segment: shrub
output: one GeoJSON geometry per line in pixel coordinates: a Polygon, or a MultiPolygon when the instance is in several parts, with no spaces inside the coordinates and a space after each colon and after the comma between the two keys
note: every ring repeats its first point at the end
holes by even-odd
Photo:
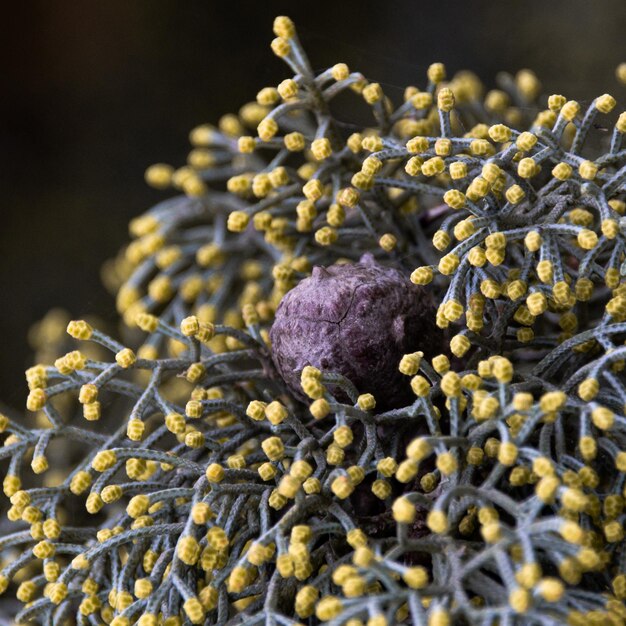
{"type": "MultiPolygon", "coordinates": [[[[17,597],[25,604],[17,618],[45,624],[285,624],[327,622],[341,624],[622,624],[626,616],[623,530],[626,462],[625,386],[626,290],[622,275],[626,181],[625,112],[618,117],[605,147],[587,147],[597,116],[610,115],[617,103],[605,93],[586,108],[557,94],[543,99],[537,77],[529,71],[500,76],[501,87],[486,94],[476,76],[464,71],[447,80],[442,64],[430,65],[426,88],[407,87],[403,104],[395,107],[382,89],[342,63],[315,75],[288,18],[278,17],[271,49],[293,69],[294,76],[262,91],[236,114],[193,130],[188,164],[178,169],[159,163],[145,173],[150,185],[182,191],[131,222],[132,243],[105,270],[106,283],[117,289],[117,306],[128,329],[122,344],[82,320],[66,327],[72,338],[101,347],[93,357],[74,348],[52,364],[29,368],[27,408],[39,414],[36,426],[2,417],[9,519],[22,525],[0,540],[5,559],[0,576],[3,591],[15,580],[17,597]],[[279,304],[314,272],[356,277],[351,302],[369,321],[358,328],[359,342],[388,335],[403,298],[390,298],[388,316],[376,298],[385,296],[355,263],[367,252],[367,260],[422,287],[403,286],[408,311],[416,307],[433,318],[428,334],[412,331],[406,354],[391,354],[410,397],[399,404],[393,386],[380,386],[380,346],[367,354],[371,377],[349,380],[350,359],[314,363],[329,335],[307,330],[312,355],[301,371],[277,372],[269,331],[279,304]],[[364,102],[373,115],[368,126],[348,125],[333,114],[334,100],[343,91],[364,102]]],[[[298,342],[297,328],[286,304],[273,343],[298,342]]],[[[310,324],[323,320],[323,295],[310,324]]]]}

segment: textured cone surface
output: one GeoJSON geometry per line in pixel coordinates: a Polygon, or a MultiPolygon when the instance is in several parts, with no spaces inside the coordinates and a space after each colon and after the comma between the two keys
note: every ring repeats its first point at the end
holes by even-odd
{"type": "Polygon", "coordinates": [[[398,270],[379,265],[371,255],[364,255],[359,263],[314,268],[312,276],[302,281],[284,297],[279,306],[270,334],[275,364],[288,386],[301,397],[300,374],[305,365],[312,365],[324,371],[339,373],[350,379],[360,391],[374,394],[379,407],[395,406],[405,401],[410,391],[407,378],[397,370],[403,354],[421,349],[426,354],[435,354],[442,341],[440,333],[433,322],[434,312],[430,299],[422,288],[415,286],[398,270]]]}

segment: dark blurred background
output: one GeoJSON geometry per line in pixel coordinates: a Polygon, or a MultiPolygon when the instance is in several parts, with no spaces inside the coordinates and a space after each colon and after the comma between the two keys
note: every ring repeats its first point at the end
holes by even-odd
{"type": "Polygon", "coordinates": [[[626,2],[622,0],[522,0],[354,1],[285,2],[192,0],[117,0],[97,1],[35,0],[12,4],[4,11],[1,42],[3,96],[0,102],[1,187],[0,216],[0,400],[20,408],[27,393],[22,373],[30,358],[26,337],[29,326],[54,306],[64,306],[75,316],[94,312],[111,321],[114,317],[113,301],[100,284],[99,268],[127,239],[127,222],[161,197],[143,184],[144,168],[160,160],[182,166],[187,152],[188,129],[237,108],[264,86],[276,84],[288,75],[286,67],[270,52],[273,16],[285,13],[293,18],[315,68],[321,69],[342,60],[383,85],[387,94],[399,101],[405,84],[423,85],[426,67],[433,61],[443,61],[451,74],[460,69],[472,69],[491,86],[496,71],[534,68],[548,91],[584,100],[608,91],[624,103],[625,89],[617,84],[613,69],[626,58],[626,2]]]}

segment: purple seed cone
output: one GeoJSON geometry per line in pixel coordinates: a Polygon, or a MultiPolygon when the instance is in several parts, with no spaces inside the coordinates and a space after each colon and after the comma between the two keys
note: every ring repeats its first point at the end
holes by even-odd
{"type": "Polygon", "coordinates": [[[379,265],[370,254],[365,254],[358,263],[314,268],[311,277],[303,280],[283,298],[278,307],[270,334],[274,363],[285,382],[298,397],[303,398],[299,375],[306,365],[312,365],[324,371],[340,373],[350,379],[360,392],[374,394],[379,409],[405,405],[411,398],[409,379],[397,370],[403,354],[422,350],[427,357],[439,353],[442,346],[442,333],[434,324],[435,312],[431,299],[424,289],[413,284],[400,271],[379,265]]]}

